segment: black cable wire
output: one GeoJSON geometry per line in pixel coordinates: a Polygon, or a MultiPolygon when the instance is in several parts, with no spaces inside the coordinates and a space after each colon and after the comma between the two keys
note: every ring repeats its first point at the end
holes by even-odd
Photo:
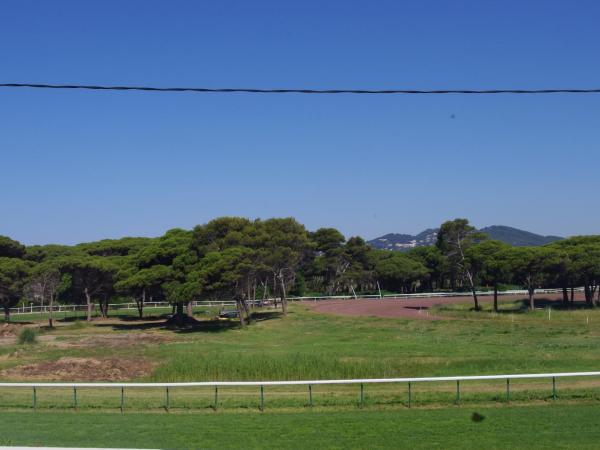
{"type": "Polygon", "coordinates": [[[81,85],[30,84],[26,83],[0,83],[0,87],[9,88],[27,88],[60,89],[100,90],[119,91],[140,91],[163,92],[184,92],[207,93],[233,93],[286,94],[290,93],[305,94],[554,94],[558,93],[579,94],[600,93],[600,89],[504,89],[482,90],[378,90],[352,89],[264,89],[242,88],[205,88],[171,87],[119,86],[81,85]]]}

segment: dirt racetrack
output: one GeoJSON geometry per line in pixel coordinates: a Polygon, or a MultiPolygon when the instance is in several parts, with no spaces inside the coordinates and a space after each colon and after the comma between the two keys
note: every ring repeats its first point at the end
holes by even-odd
{"type": "MultiPolygon", "coordinates": [[[[461,297],[437,297],[406,299],[368,299],[346,300],[322,300],[314,302],[308,301],[302,303],[309,305],[311,309],[317,312],[349,316],[359,316],[392,317],[425,320],[440,320],[449,318],[433,315],[428,311],[432,306],[445,304],[468,303],[472,302],[472,297],[468,296],[461,297]]],[[[562,294],[539,294],[536,298],[536,303],[540,306],[555,302],[562,303],[562,294]]],[[[507,302],[524,299],[523,295],[513,296],[499,296],[499,302],[507,302]]],[[[479,298],[480,303],[489,303],[493,301],[493,296],[483,296],[479,298]]],[[[574,299],[578,302],[584,301],[583,294],[577,293],[574,299]]]]}

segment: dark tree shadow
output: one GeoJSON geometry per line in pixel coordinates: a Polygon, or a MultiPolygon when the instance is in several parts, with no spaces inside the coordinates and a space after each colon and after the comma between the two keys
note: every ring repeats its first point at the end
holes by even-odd
{"type": "Polygon", "coordinates": [[[420,310],[428,310],[434,307],[439,305],[432,305],[430,306],[404,306],[404,309],[415,310],[419,311],[420,310]]]}
{"type": "Polygon", "coordinates": [[[169,318],[169,314],[164,314],[160,315],[152,315],[144,316],[142,319],[137,316],[125,315],[121,315],[109,316],[109,318],[117,318],[125,322],[130,322],[153,321],[163,321],[169,318]]]}
{"type": "MultiPolygon", "coordinates": [[[[164,315],[141,319],[130,316],[122,319],[123,323],[104,323],[100,321],[92,322],[94,326],[110,328],[116,331],[139,331],[155,329],[162,329],[171,331],[177,333],[187,333],[204,332],[217,333],[240,328],[242,327],[237,319],[222,319],[216,318],[205,320],[199,320],[191,318],[187,319],[184,323],[179,326],[169,321],[171,315],[164,315]]],[[[270,311],[266,312],[252,312],[250,326],[255,322],[261,322],[276,319],[281,317],[282,313],[278,311],[270,311]]]]}
{"type": "Polygon", "coordinates": [[[13,320],[5,321],[3,320],[0,325],[0,326],[5,325],[30,325],[35,324],[38,322],[26,321],[21,321],[13,320]]]}
{"type": "Polygon", "coordinates": [[[144,322],[118,323],[119,324],[112,323],[92,322],[92,326],[100,328],[108,328],[112,329],[116,331],[139,331],[155,329],[167,329],[165,321],[161,321],[159,322],[144,322]]]}
{"type": "Polygon", "coordinates": [[[251,316],[252,320],[257,321],[257,322],[275,319],[280,318],[283,316],[282,312],[278,311],[265,311],[263,312],[254,312],[251,316]]]}
{"type": "MultiPolygon", "coordinates": [[[[575,310],[592,309],[594,306],[584,301],[578,301],[565,303],[562,299],[550,299],[545,297],[535,298],[534,300],[536,310],[537,309],[542,309],[551,308],[557,310],[575,310]]],[[[530,311],[529,304],[529,299],[526,298],[514,301],[516,308],[506,309],[499,309],[498,314],[522,314],[530,311]]],[[[502,306],[502,302],[500,302],[500,306],[502,306]]]]}
{"type": "MultiPolygon", "coordinates": [[[[562,299],[558,300],[553,300],[545,298],[536,298],[535,301],[536,308],[545,308],[550,307],[557,310],[571,310],[592,309],[595,307],[584,301],[578,301],[565,303],[562,299]]],[[[526,306],[528,306],[528,300],[523,300],[526,302],[526,306]]]]}

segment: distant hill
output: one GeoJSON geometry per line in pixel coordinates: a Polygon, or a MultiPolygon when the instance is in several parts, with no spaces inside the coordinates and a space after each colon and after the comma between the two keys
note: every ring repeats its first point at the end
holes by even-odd
{"type": "MultiPolygon", "coordinates": [[[[367,242],[374,248],[401,251],[405,251],[417,247],[434,245],[437,239],[437,233],[439,229],[428,229],[416,235],[390,233],[367,242]]],[[[562,239],[561,237],[555,236],[544,236],[511,227],[495,225],[483,228],[480,230],[492,238],[514,246],[541,246],[562,239]]]]}
{"type": "Polygon", "coordinates": [[[485,227],[480,230],[489,236],[490,238],[502,241],[513,246],[541,246],[562,239],[562,237],[556,236],[544,236],[518,229],[506,226],[500,226],[496,225],[496,226],[485,227]]]}

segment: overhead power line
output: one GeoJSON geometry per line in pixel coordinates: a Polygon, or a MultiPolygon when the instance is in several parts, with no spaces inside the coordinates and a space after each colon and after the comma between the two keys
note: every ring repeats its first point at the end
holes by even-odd
{"type": "Polygon", "coordinates": [[[431,90],[413,90],[401,89],[381,90],[359,89],[266,89],[244,88],[212,88],[190,87],[160,87],[138,86],[113,86],[91,85],[70,85],[15,83],[0,83],[0,87],[7,88],[69,89],[112,91],[135,91],[213,93],[245,93],[268,94],[381,94],[507,94],[581,94],[600,93],[600,89],[596,88],[590,89],[573,89],[569,88],[551,89],[497,89],[475,90],[471,89],[431,90]]]}

